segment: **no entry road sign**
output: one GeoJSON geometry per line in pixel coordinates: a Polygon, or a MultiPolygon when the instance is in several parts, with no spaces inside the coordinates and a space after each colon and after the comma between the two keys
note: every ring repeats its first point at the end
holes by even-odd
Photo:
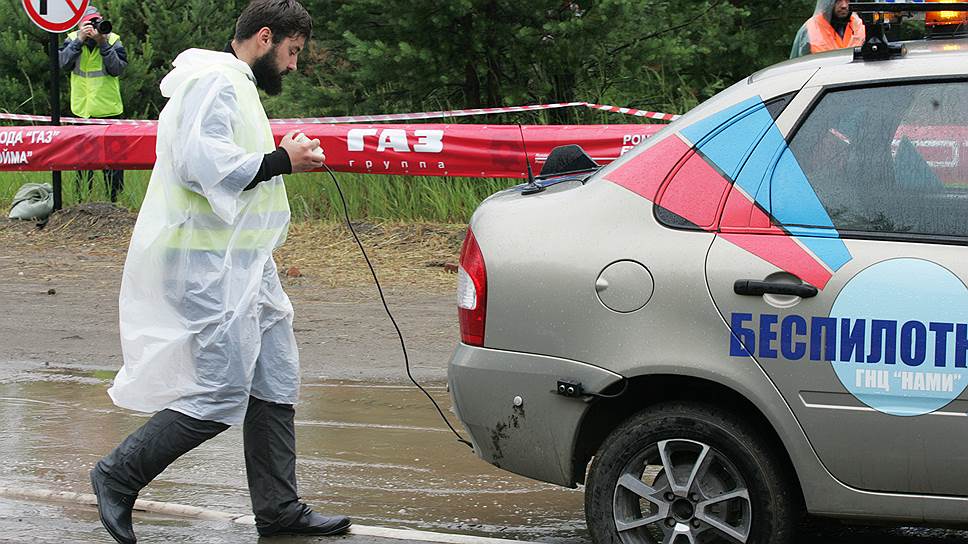
{"type": "Polygon", "coordinates": [[[59,33],[70,29],[76,25],[80,20],[89,3],[89,0],[23,0],[23,7],[30,19],[41,28],[49,32],[59,33]]]}

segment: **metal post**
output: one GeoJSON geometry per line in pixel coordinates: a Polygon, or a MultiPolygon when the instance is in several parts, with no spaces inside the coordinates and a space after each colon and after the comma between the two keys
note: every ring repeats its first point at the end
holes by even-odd
{"type": "MultiPolygon", "coordinates": [[[[60,126],[60,84],[58,50],[58,33],[49,32],[49,41],[51,74],[50,95],[50,101],[52,109],[52,119],[51,124],[55,126],[60,126]]],[[[53,210],[60,210],[62,207],[62,183],[60,171],[52,171],[52,182],[54,194],[54,199],[53,210]]]]}

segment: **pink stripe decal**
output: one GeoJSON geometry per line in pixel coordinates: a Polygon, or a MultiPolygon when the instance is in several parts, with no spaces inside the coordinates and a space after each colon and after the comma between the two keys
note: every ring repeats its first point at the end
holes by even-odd
{"type": "MultiPolygon", "coordinates": [[[[730,193],[727,199],[720,222],[720,229],[742,229],[746,230],[751,226],[752,202],[735,184],[733,189],[730,193]]],[[[768,227],[769,223],[763,226],[768,227]]]]}
{"type": "Polygon", "coordinates": [[[735,234],[721,233],[722,238],[791,274],[795,275],[819,289],[823,289],[831,278],[831,273],[805,252],[801,246],[796,243],[794,239],[779,229],[773,228],[770,233],[750,234],[735,234]]]}
{"type": "MultiPolygon", "coordinates": [[[[783,270],[796,276],[820,289],[824,288],[832,276],[832,273],[792,237],[777,226],[772,225],[766,230],[753,234],[729,233],[720,233],[722,238],[772,264],[783,270]]],[[[760,208],[752,206],[751,224],[769,224],[770,220],[760,208]]]]}
{"type": "Polygon", "coordinates": [[[725,195],[733,184],[707,163],[701,155],[693,154],[676,173],[661,195],[659,202],[660,206],[686,219],[695,225],[706,230],[715,230],[717,217],[725,195]]]}
{"type": "Polygon", "coordinates": [[[608,173],[605,179],[623,187],[647,199],[651,202],[655,202],[656,195],[663,181],[682,157],[689,152],[690,146],[675,135],[671,135],[644,152],[632,158],[613,171],[608,173]]]}

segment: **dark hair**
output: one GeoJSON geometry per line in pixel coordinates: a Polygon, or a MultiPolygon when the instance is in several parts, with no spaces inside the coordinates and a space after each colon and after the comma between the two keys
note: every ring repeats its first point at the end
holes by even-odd
{"type": "Polygon", "coordinates": [[[241,41],[249,38],[257,33],[262,27],[267,27],[272,31],[273,43],[278,43],[284,39],[301,36],[309,40],[311,36],[313,23],[311,17],[303,6],[295,0],[252,0],[239,16],[236,24],[235,39],[241,41]]]}

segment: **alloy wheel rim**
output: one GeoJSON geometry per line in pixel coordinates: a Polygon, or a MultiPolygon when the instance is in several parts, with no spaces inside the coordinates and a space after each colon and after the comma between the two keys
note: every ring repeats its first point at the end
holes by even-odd
{"type": "Polygon", "coordinates": [[[747,483],[735,465],[719,451],[701,442],[685,439],[670,439],[651,444],[633,457],[620,473],[613,495],[613,522],[623,544],[746,544],[749,540],[752,517],[752,507],[747,483]]]}

